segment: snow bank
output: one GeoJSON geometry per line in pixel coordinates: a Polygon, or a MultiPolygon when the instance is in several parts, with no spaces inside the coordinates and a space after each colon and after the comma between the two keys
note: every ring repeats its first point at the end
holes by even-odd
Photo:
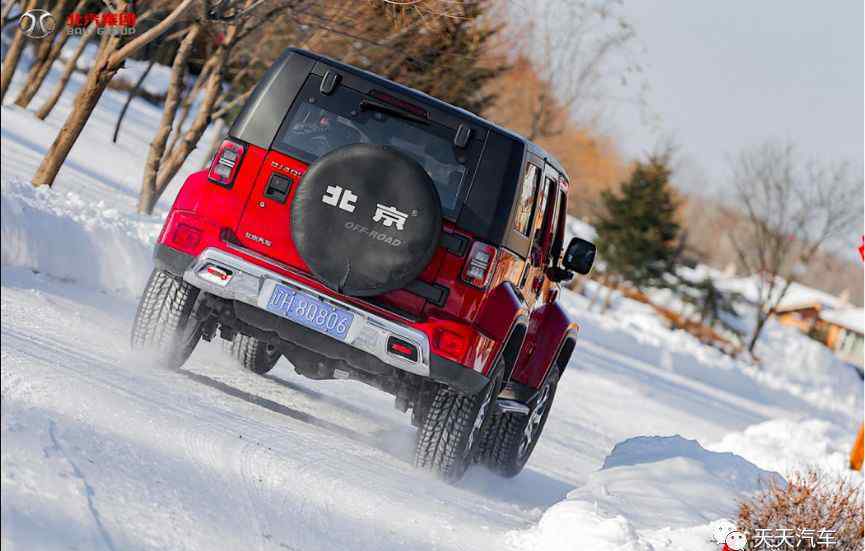
{"type": "Polygon", "coordinates": [[[797,420],[777,419],[751,426],[742,431],[728,434],[720,441],[706,447],[715,451],[728,451],[738,454],[762,468],[782,473],[785,477],[815,467],[824,473],[840,477],[847,477],[855,474],[847,467],[849,451],[854,441],[856,427],[852,426],[846,432],[829,422],[817,419],[807,419],[797,420]]]}
{"type": "MultiPolygon", "coordinates": [[[[590,298],[566,290],[561,293],[562,304],[581,324],[581,338],[604,346],[635,360],[660,366],[667,370],[711,386],[715,389],[762,404],[779,404],[801,412],[803,407],[816,408],[860,423],[863,406],[862,384],[855,370],[846,365],[827,348],[791,327],[781,325],[774,319],[769,319],[754,351],[762,362],[757,366],[745,358],[733,358],[712,347],[706,345],[687,332],[670,329],[651,307],[624,297],[617,293],[613,295],[610,309],[604,314],[596,312],[602,299],[598,300],[594,310],[589,311],[590,298]]],[[[585,292],[590,296],[600,291],[596,282],[586,281],[585,292]]],[[[766,411],[767,418],[782,417],[778,412],[766,411]]]]}
{"type": "Polygon", "coordinates": [[[739,501],[774,480],[783,483],[778,474],[761,469],[738,455],[705,450],[697,441],[675,436],[639,436],[617,444],[605,460],[601,469],[590,475],[586,484],[568,494],[567,498],[546,511],[537,526],[526,531],[510,533],[510,539],[518,548],[554,550],[579,549],[634,551],[660,548],[673,549],[684,545],[691,550],[698,549],[695,543],[706,542],[708,549],[716,549],[718,545],[710,544],[711,524],[723,518],[735,517],[739,501]]]}
{"type": "Polygon", "coordinates": [[[76,193],[34,188],[23,182],[2,182],[2,266],[24,268],[89,287],[134,296],[141,292],[152,267],[152,246],[161,224],[157,218],[145,217],[139,220],[137,215],[125,215],[99,201],[95,203],[84,201],[76,193]]]}
{"type": "Polygon", "coordinates": [[[831,350],[792,327],[782,325],[773,319],[768,322],[758,341],[755,353],[762,363],[756,368],[751,368],[753,375],[767,386],[790,393],[814,404],[819,404],[829,409],[845,411],[849,416],[861,418],[863,408],[862,391],[862,382],[855,370],[836,357],[831,350]]]}
{"type": "Polygon", "coordinates": [[[512,533],[510,541],[517,548],[535,551],[540,549],[546,551],[589,549],[593,551],[652,551],[653,547],[639,537],[630,522],[623,516],[608,516],[601,513],[591,503],[569,499],[555,505],[544,514],[537,526],[527,531],[512,533]]]}

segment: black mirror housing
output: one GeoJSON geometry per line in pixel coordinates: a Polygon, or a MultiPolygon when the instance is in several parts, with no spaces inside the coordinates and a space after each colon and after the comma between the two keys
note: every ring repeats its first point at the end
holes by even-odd
{"type": "Polygon", "coordinates": [[[596,248],[594,244],[581,238],[575,237],[570,242],[566,250],[561,264],[567,269],[583,275],[589,274],[595,258],[596,248]]]}

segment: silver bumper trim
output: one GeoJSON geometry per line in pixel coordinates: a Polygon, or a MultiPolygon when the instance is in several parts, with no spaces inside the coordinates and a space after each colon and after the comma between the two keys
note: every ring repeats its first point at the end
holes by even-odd
{"type": "Polygon", "coordinates": [[[430,354],[429,343],[425,334],[415,329],[398,324],[337,299],[325,295],[309,287],[219,249],[206,248],[183,274],[184,281],[204,291],[226,299],[239,301],[260,308],[277,282],[303,291],[322,301],[333,304],[351,312],[355,316],[344,343],[375,356],[383,362],[396,368],[422,376],[429,377],[430,354]],[[388,353],[386,348],[387,338],[391,335],[414,344],[419,352],[416,362],[388,353]],[[233,274],[225,284],[200,274],[208,265],[230,270],[233,274]]]}

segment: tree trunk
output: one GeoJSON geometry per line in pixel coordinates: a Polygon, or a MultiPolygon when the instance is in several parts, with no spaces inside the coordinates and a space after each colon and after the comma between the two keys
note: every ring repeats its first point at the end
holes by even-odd
{"type": "Polygon", "coordinates": [[[183,132],[183,126],[187,119],[193,102],[204,83],[208,80],[213,64],[209,63],[205,63],[196,79],[192,88],[189,93],[185,96],[180,106],[178,119],[174,124],[174,131],[167,149],[170,151],[174,149],[183,132]]]}
{"type": "Polygon", "coordinates": [[[157,177],[165,151],[165,146],[172,129],[172,125],[178,108],[178,103],[183,86],[183,78],[186,72],[186,66],[194,42],[200,30],[200,24],[195,23],[191,27],[178,48],[172,66],[171,76],[163,108],[163,112],[157,132],[151,143],[145,165],[142,186],[139,197],[138,212],[150,214],[158,197],[156,186],[157,177]]]}
{"type": "Polygon", "coordinates": [[[69,36],[67,32],[61,32],[61,36],[57,38],[51,49],[43,60],[39,63],[34,63],[28,75],[26,84],[21,90],[14,103],[22,108],[27,108],[30,103],[41,87],[53,64],[59,56],[69,36]]]}
{"type": "Polygon", "coordinates": [[[173,178],[178,172],[189,155],[193,151],[210,122],[216,103],[219,98],[224,79],[224,69],[228,56],[238,34],[239,26],[230,26],[225,33],[223,41],[212,55],[211,60],[214,64],[204,86],[204,95],[195,118],[183,137],[161,162],[155,184],[152,190],[142,189],[142,194],[147,193],[147,197],[140,198],[139,205],[139,212],[151,213],[157,201],[173,178]]]}
{"type": "Polygon", "coordinates": [[[601,314],[606,314],[609,309],[611,305],[612,299],[612,295],[619,287],[619,283],[616,279],[611,286],[607,288],[607,291],[605,295],[604,301],[602,305],[601,314]]]}
{"type": "Polygon", "coordinates": [[[34,63],[28,74],[26,83],[15,100],[15,104],[22,108],[27,108],[35,95],[37,94],[50,70],[53,65],[62,52],[64,46],[70,36],[66,27],[66,19],[71,11],[81,12],[86,4],[86,0],[80,0],[75,7],[70,6],[72,0],[59,0],[52,13],[58,24],[54,34],[53,41],[45,41],[40,46],[37,56],[38,62],[34,63]]]}
{"type": "Polygon", "coordinates": [[[139,203],[140,212],[151,213],[157,201],[167,187],[171,180],[175,176],[190,153],[196,146],[200,138],[210,121],[210,117],[219,94],[222,82],[222,67],[220,64],[211,74],[205,87],[204,98],[194,120],[174,150],[170,151],[159,167],[158,174],[151,194],[146,200],[142,198],[139,203]]]}
{"type": "MultiPolygon", "coordinates": [[[[0,103],[4,99],[18,65],[25,44],[26,38],[20,26],[16,31],[13,39],[8,49],[0,70],[0,103]]],[[[25,6],[23,11],[27,11],[35,8],[39,0],[30,0],[25,6]]]]}
{"type": "Polygon", "coordinates": [[[136,97],[142,85],[155,63],[155,57],[149,63],[144,71],[136,82],[132,89],[128,92],[127,97],[116,121],[112,141],[113,143],[117,143],[119,131],[129,106],[134,98],[136,97]]]}
{"type": "Polygon", "coordinates": [[[225,124],[224,119],[220,118],[216,122],[214,126],[214,135],[209,149],[206,155],[201,169],[204,170],[209,168],[212,160],[215,156],[218,149],[225,137],[225,124]]]}
{"type": "MultiPolygon", "coordinates": [[[[124,60],[135,53],[139,49],[160,36],[172,26],[193,4],[193,0],[183,0],[172,11],[155,26],[121,46],[122,37],[113,36],[102,41],[100,53],[92,68],[84,85],[77,95],[73,108],[42,161],[32,180],[33,186],[52,185],[56,176],[110,80],[121,66],[124,60]]],[[[125,12],[128,4],[121,1],[118,7],[118,12],[125,12]]]]}
{"type": "Polygon", "coordinates": [[[763,329],[769,318],[769,314],[763,314],[762,312],[757,315],[757,322],[755,326],[751,337],[749,341],[748,347],[748,351],[752,356],[760,335],[763,329]]]}
{"type": "Polygon", "coordinates": [[[606,287],[609,277],[605,272],[601,277],[599,281],[597,281],[598,285],[592,294],[592,296],[588,308],[589,311],[593,311],[594,307],[598,300],[601,294],[603,287],[606,287]]]}
{"type": "Polygon", "coordinates": [[[42,161],[33,178],[32,183],[36,187],[44,185],[51,186],[59,170],[79,136],[106,87],[118,69],[110,67],[108,56],[102,56],[94,65],[84,85],[76,97],[73,108],[42,161]]]}
{"type": "Polygon", "coordinates": [[[51,94],[46,100],[42,107],[36,112],[36,117],[43,121],[49,115],[62,95],[77,66],[77,63],[87,45],[95,34],[97,29],[94,23],[90,26],[80,38],[77,46],[71,56],[67,61],[60,78],[51,94]]]}
{"type": "Polygon", "coordinates": [[[0,12],[0,24],[5,29],[6,22],[9,18],[11,14],[12,10],[19,2],[18,0],[9,0],[2,6],[2,12],[0,12]]]}

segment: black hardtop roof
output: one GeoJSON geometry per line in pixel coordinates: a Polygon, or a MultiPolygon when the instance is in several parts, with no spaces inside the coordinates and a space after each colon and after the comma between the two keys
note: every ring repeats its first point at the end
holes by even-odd
{"type": "Polygon", "coordinates": [[[557,159],[535,143],[521,135],[513,131],[498,125],[465,109],[455,106],[415,89],[390,80],[373,73],[320,54],[306,50],[292,47],[287,49],[282,55],[292,52],[326,64],[364,79],[375,83],[383,88],[409,96],[438,110],[456,112],[462,117],[473,123],[507,136],[524,144],[527,150],[535,155],[543,158],[562,175],[569,180],[566,172],[557,159]]]}

